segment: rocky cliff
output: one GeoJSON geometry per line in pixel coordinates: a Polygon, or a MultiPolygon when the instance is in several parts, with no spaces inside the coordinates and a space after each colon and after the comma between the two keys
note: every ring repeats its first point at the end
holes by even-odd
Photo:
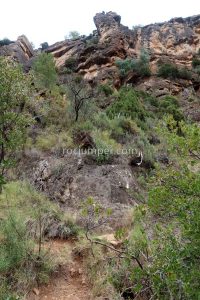
{"type": "MultiPolygon", "coordinates": [[[[158,61],[169,62],[171,61],[179,65],[183,65],[190,68],[193,56],[197,53],[200,48],[200,15],[184,18],[175,18],[167,22],[149,25],[131,30],[128,27],[121,25],[121,16],[113,12],[106,13],[102,12],[95,15],[94,22],[96,26],[96,30],[89,36],[82,36],[74,40],[66,40],[55,44],[47,48],[45,51],[53,54],[58,69],[65,67],[67,60],[72,58],[77,61],[75,71],[83,75],[89,82],[98,81],[102,81],[110,79],[114,79],[116,86],[118,80],[116,73],[117,69],[114,62],[118,59],[123,59],[137,57],[142,49],[147,49],[151,57],[151,69],[155,73],[158,61]]],[[[20,36],[17,41],[7,46],[0,47],[0,55],[12,56],[21,63],[26,66],[34,55],[33,47],[25,36],[20,36]]]]}
{"type": "Polygon", "coordinates": [[[13,57],[17,61],[25,66],[33,56],[34,55],[34,51],[32,46],[31,44],[28,40],[26,36],[22,35],[23,36],[18,37],[17,41],[12,43],[8,45],[2,46],[0,48],[0,56],[9,56],[13,57]]]}
{"type": "Polygon", "coordinates": [[[95,14],[94,20],[97,30],[87,37],[81,37],[75,40],[67,40],[53,45],[46,50],[53,54],[58,68],[64,67],[66,60],[72,57],[77,60],[77,64],[76,71],[84,75],[86,79],[90,81],[96,80],[102,80],[110,78],[115,78],[116,68],[114,63],[116,59],[124,59],[130,57],[136,57],[140,53],[141,49],[147,49],[151,56],[151,67],[152,71],[156,71],[157,62],[161,60],[165,62],[172,61],[177,64],[186,66],[190,68],[193,56],[200,48],[200,15],[186,18],[175,18],[167,22],[157,24],[153,24],[131,30],[121,24],[121,17],[117,14],[112,12],[104,13],[95,14]]]}
{"type": "MultiPolygon", "coordinates": [[[[190,100],[200,95],[200,80],[172,80],[160,78],[154,75],[156,74],[158,62],[163,63],[171,62],[176,65],[183,66],[190,69],[192,66],[192,60],[195,54],[197,54],[200,48],[200,15],[184,18],[175,18],[167,22],[155,24],[151,24],[143,27],[138,27],[132,30],[121,24],[121,16],[113,12],[106,13],[102,12],[95,15],[94,22],[96,26],[96,30],[88,36],[82,36],[74,40],[67,40],[56,43],[44,50],[54,56],[57,68],[61,73],[69,63],[73,65],[73,71],[84,76],[85,79],[91,84],[104,83],[109,82],[117,88],[121,87],[121,82],[118,69],[115,64],[116,60],[130,58],[134,58],[138,57],[142,49],[148,50],[150,57],[150,65],[152,73],[151,77],[135,82],[134,78],[126,81],[126,83],[132,83],[141,89],[149,92],[155,96],[159,97],[170,94],[178,96],[183,101],[182,106],[185,106],[184,110],[196,120],[200,120],[199,104],[193,103],[190,100]]],[[[24,36],[20,36],[17,41],[9,45],[0,47],[0,55],[11,56],[24,65],[25,69],[29,69],[37,51],[34,51],[28,39],[24,36]]]]}

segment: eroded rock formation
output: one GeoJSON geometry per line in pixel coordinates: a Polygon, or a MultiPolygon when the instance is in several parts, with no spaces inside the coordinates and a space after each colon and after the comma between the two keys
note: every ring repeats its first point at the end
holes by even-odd
{"type": "Polygon", "coordinates": [[[26,36],[22,35],[23,36],[18,37],[17,41],[8,45],[2,46],[0,48],[0,55],[3,56],[10,56],[14,58],[17,61],[25,66],[32,57],[33,57],[34,53],[33,47],[29,41],[26,36]]]}
{"type": "Polygon", "coordinates": [[[55,58],[57,67],[61,68],[65,66],[65,61],[72,57],[77,60],[77,66],[76,71],[84,75],[85,78],[90,81],[94,80],[103,81],[110,78],[116,80],[116,68],[114,63],[116,59],[124,59],[130,57],[137,57],[142,49],[147,49],[151,56],[151,67],[152,71],[156,71],[157,62],[160,60],[164,62],[172,61],[177,64],[186,66],[190,68],[193,56],[200,48],[200,15],[187,18],[176,18],[164,23],[153,24],[131,30],[120,23],[121,17],[117,14],[112,12],[95,14],[94,20],[97,30],[88,37],[81,37],[73,41],[69,40],[55,44],[46,50],[53,54],[55,58]]]}

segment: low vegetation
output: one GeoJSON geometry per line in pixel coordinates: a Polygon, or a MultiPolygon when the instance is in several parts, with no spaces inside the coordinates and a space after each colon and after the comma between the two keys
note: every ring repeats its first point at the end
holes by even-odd
{"type": "Polygon", "coordinates": [[[190,70],[184,67],[178,67],[174,64],[168,63],[164,64],[159,65],[158,72],[158,76],[160,77],[174,79],[183,79],[190,80],[192,76],[192,74],[190,70]]]}
{"type": "Polygon", "coordinates": [[[5,38],[1,40],[0,41],[0,46],[6,46],[11,44],[12,43],[14,42],[8,39],[9,38],[5,38]]]}
{"type": "Polygon", "coordinates": [[[35,75],[35,83],[37,87],[41,89],[42,88],[50,89],[50,90],[54,88],[56,84],[57,80],[57,75],[55,65],[55,63],[53,59],[53,56],[50,54],[44,52],[40,54],[39,54],[33,64],[33,71],[35,75]]]}
{"type": "MultiPolygon", "coordinates": [[[[0,300],[19,299],[25,295],[34,287],[48,282],[49,277],[56,267],[56,261],[52,262],[51,254],[45,247],[46,240],[56,238],[60,239],[77,238],[76,253],[85,259],[95,296],[111,296],[111,299],[172,299],[195,300],[200,297],[199,272],[199,236],[200,220],[199,215],[200,179],[199,173],[200,147],[200,127],[187,120],[181,109],[179,99],[171,95],[155,97],[130,85],[125,85],[116,90],[110,80],[92,88],[81,76],[76,74],[76,58],[66,59],[65,71],[58,77],[53,58],[50,54],[43,52],[36,57],[31,72],[25,75],[17,64],[5,58],[0,60],[0,208],[0,300]],[[120,160],[136,175],[135,191],[127,191],[137,204],[127,215],[127,223],[125,227],[119,219],[114,234],[116,247],[107,241],[99,239],[96,235],[100,226],[106,226],[112,219],[112,210],[102,206],[91,197],[82,201],[79,210],[78,220],[61,210],[60,206],[66,209],[67,205],[50,201],[45,193],[35,189],[30,182],[18,180],[19,174],[10,167],[26,159],[26,151],[35,151],[41,157],[52,156],[55,161],[59,160],[60,164],[56,165],[51,173],[59,175],[64,162],[59,156],[66,149],[79,149],[96,150],[96,154],[88,152],[84,158],[87,163],[100,169],[102,164],[106,174],[106,165],[112,164],[113,169],[120,160]],[[124,159],[120,155],[120,150],[135,149],[135,154],[129,155],[124,159]],[[160,160],[159,155],[166,154],[166,159],[160,160]],[[138,157],[142,160],[139,164],[135,161],[138,157]]],[[[149,64],[150,59],[147,52],[142,51],[139,58],[116,61],[123,83],[130,76],[144,78],[151,75],[149,64]]],[[[159,65],[158,76],[172,79],[192,79],[190,70],[171,64],[159,65]]],[[[198,72],[198,57],[194,56],[193,69],[198,72]]],[[[71,38],[76,39],[78,35],[74,33],[71,38]]],[[[43,43],[43,51],[47,45],[43,43]]]]}
{"type": "Polygon", "coordinates": [[[116,64],[119,69],[120,74],[122,78],[126,77],[128,74],[128,73],[132,72],[142,78],[145,77],[149,77],[151,74],[149,63],[150,59],[148,54],[149,53],[144,50],[142,50],[138,59],[132,59],[118,60],[117,59],[116,64]]]}

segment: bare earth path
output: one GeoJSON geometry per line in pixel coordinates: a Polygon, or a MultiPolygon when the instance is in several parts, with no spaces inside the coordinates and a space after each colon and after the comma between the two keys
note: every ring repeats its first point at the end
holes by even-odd
{"type": "Polygon", "coordinates": [[[63,263],[65,260],[65,254],[66,256],[66,261],[70,256],[71,261],[65,264],[62,264],[57,272],[52,277],[47,285],[36,288],[31,293],[25,300],[92,300],[91,291],[90,286],[87,281],[87,277],[84,271],[83,265],[81,260],[73,259],[71,253],[74,245],[70,242],[64,241],[53,241],[49,246],[52,254],[57,261],[61,257],[63,263]]]}

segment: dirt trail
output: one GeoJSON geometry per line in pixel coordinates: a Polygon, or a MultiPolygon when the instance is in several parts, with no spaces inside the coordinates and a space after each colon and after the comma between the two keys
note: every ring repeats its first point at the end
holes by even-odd
{"type": "Polygon", "coordinates": [[[58,270],[52,277],[47,285],[36,288],[32,290],[31,294],[25,300],[92,300],[91,291],[90,285],[88,284],[87,279],[83,266],[82,261],[78,259],[74,259],[72,256],[73,243],[66,241],[54,241],[46,245],[49,247],[52,255],[57,260],[61,260],[62,262],[58,270]],[[65,255],[67,263],[63,264],[65,260],[65,255]]]}

